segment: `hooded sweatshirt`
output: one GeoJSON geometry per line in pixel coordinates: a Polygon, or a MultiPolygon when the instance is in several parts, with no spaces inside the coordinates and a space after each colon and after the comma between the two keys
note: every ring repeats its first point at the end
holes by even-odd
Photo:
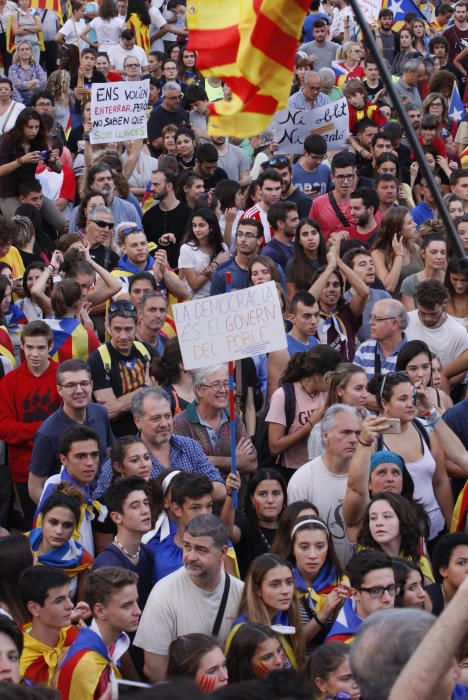
{"type": "Polygon", "coordinates": [[[46,370],[38,377],[32,374],[25,361],[16,369],[6,375],[0,382],[0,439],[5,441],[8,446],[8,461],[13,481],[17,483],[27,483],[34,436],[42,424],[61,404],[61,397],[57,394],[56,377],[57,363],[51,360],[46,370]]]}

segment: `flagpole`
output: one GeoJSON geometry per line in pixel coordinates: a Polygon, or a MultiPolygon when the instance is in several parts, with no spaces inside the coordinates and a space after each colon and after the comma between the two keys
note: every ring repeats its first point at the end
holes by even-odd
{"type": "Polygon", "coordinates": [[[374,36],[364,16],[357,0],[348,0],[371,53],[378,67],[383,82],[396,110],[415,157],[415,161],[418,162],[433,197],[447,234],[451,241],[451,245],[459,260],[460,264],[463,268],[468,268],[468,260],[454,225],[432,172],[429,167],[424,152],[405,110],[394,87],[390,74],[383,58],[377,48],[374,36]]]}

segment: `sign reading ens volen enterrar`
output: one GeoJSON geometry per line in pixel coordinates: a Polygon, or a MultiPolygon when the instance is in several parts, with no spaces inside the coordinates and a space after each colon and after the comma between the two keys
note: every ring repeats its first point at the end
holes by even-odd
{"type": "Polygon", "coordinates": [[[138,140],[147,138],[147,115],[149,84],[149,79],[131,82],[120,82],[92,85],[91,104],[91,114],[92,128],[90,134],[90,143],[96,144],[129,140],[138,140]]]}

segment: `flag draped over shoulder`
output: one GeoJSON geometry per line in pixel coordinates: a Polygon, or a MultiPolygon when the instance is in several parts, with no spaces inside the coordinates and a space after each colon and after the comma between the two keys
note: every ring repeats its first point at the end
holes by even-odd
{"type": "Polygon", "coordinates": [[[232,101],[218,101],[210,104],[209,134],[243,137],[257,134],[268,126],[275,112],[285,107],[290,91],[295,55],[304,17],[310,3],[308,0],[223,0],[191,0],[187,7],[187,19],[189,31],[188,49],[197,51],[197,66],[206,77],[222,78],[232,90],[232,101]]]}
{"type": "Polygon", "coordinates": [[[131,14],[127,22],[128,27],[134,31],[135,35],[135,41],[136,45],[140,47],[148,54],[150,49],[150,34],[149,27],[143,23],[139,17],[136,13],[131,13],[131,14]]]}

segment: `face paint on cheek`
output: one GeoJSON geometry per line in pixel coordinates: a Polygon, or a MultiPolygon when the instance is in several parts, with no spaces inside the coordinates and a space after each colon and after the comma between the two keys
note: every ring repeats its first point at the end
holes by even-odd
{"type": "Polygon", "coordinates": [[[201,691],[205,694],[211,694],[215,689],[217,681],[215,677],[210,675],[203,674],[200,679],[198,684],[201,691]]]}
{"type": "Polygon", "coordinates": [[[270,670],[264,662],[260,661],[254,665],[254,668],[257,674],[258,675],[262,677],[267,675],[270,671],[270,670]]]}

